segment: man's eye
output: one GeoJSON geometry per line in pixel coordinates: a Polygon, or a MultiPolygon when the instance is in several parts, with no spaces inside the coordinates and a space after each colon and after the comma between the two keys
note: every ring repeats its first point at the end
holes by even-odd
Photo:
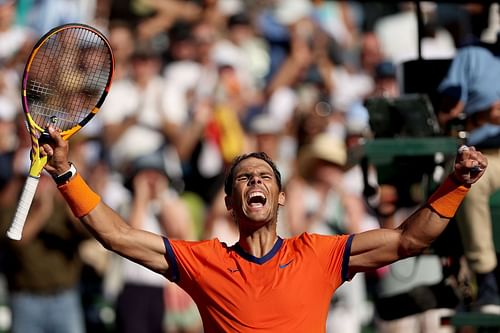
{"type": "Polygon", "coordinates": [[[241,177],[237,177],[237,181],[245,181],[249,178],[246,176],[239,176],[241,177]]]}

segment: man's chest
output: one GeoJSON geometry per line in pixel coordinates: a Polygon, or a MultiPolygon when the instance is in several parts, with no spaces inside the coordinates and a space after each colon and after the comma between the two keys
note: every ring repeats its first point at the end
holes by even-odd
{"type": "Polygon", "coordinates": [[[320,304],[328,304],[333,293],[333,284],[325,274],[323,268],[319,266],[317,262],[313,262],[300,255],[286,255],[277,257],[264,264],[260,264],[239,260],[226,260],[223,265],[216,269],[208,267],[205,273],[199,276],[199,287],[198,294],[208,306],[213,306],[224,312],[230,313],[241,319],[267,318],[271,320],[277,320],[276,315],[284,316],[288,314],[292,316],[307,308],[315,308],[320,304]]]}

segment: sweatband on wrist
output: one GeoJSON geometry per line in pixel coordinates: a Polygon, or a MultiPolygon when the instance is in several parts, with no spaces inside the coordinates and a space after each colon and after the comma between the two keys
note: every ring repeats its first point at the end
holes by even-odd
{"type": "Polygon", "coordinates": [[[86,183],[78,172],[70,181],[62,185],[58,186],[59,191],[63,196],[73,213],[78,219],[86,215],[95,208],[100,201],[100,196],[93,191],[86,183]]]}
{"type": "Polygon", "coordinates": [[[427,201],[427,204],[438,214],[442,217],[448,218],[452,218],[455,214],[462,202],[470,188],[470,187],[463,184],[460,184],[453,180],[451,175],[446,178],[446,179],[430,197],[427,201]]]}

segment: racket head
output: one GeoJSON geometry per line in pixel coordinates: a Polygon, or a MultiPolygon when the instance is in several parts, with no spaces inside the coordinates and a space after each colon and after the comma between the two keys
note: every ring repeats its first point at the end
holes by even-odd
{"type": "MultiPolygon", "coordinates": [[[[109,91],[114,73],[114,59],[111,47],[106,37],[96,29],[88,25],[77,23],[72,23],[55,27],[40,38],[33,48],[26,63],[22,79],[22,104],[34,144],[49,123],[61,130],[61,136],[67,140],[90,121],[100,109],[109,91]]],[[[33,154],[38,153],[38,147],[32,145],[36,150],[33,154]]]]}

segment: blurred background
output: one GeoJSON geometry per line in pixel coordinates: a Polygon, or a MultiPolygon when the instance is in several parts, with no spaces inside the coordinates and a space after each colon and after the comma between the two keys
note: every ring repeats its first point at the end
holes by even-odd
{"type": "Polygon", "coordinates": [[[280,212],[279,235],[290,238],[303,232],[331,234],[354,233],[376,228],[395,227],[421,205],[451,169],[457,147],[464,143],[477,146],[490,160],[488,175],[458,213],[456,220],[425,254],[356,277],[338,290],[331,303],[326,332],[389,332],[414,333],[499,331],[500,319],[497,260],[500,232],[495,225],[500,209],[499,182],[496,167],[500,167],[500,117],[499,4],[495,1],[445,1],[209,0],[0,0],[0,332],[164,332],[203,332],[197,308],[188,295],[167,280],[103,249],[75,220],[46,174],[42,176],[21,242],[10,241],[5,236],[28,170],[30,142],[21,105],[20,81],[25,62],[37,38],[57,25],[75,22],[91,25],[105,34],[113,47],[116,64],[112,88],[99,114],[70,141],[72,161],[107,204],[118,211],[131,225],[178,239],[197,240],[217,237],[232,246],[239,234],[224,205],[223,180],[225,170],[235,156],[250,151],[264,151],[274,159],[282,174],[288,203],[280,212]]]}

